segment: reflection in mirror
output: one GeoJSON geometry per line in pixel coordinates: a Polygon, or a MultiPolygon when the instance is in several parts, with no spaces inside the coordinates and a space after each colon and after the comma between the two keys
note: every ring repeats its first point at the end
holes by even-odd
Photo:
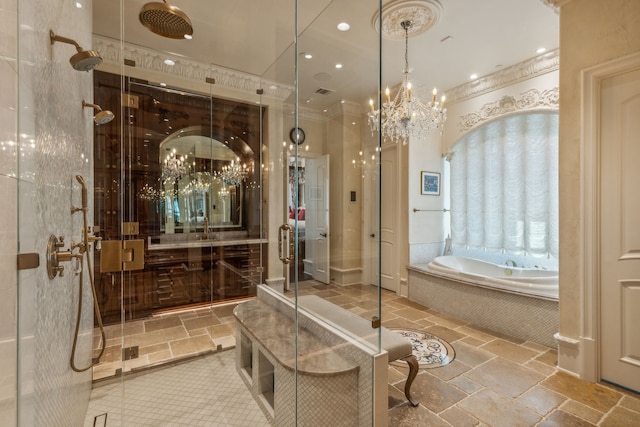
{"type": "Polygon", "coordinates": [[[240,158],[229,147],[217,140],[201,134],[202,128],[198,126],[178,130],[160,143],[160,162],[162,169],[159,194],[160,231],[169,234],[180,232],[185,233],[203,231],[208,239],[211,229],[225,227],[242,228],[242,215],[243,183],[247,177],[247,164],[240,164],[240,158]]]}
{"type": "Polygon", "coordinates": [[[203,238],[225,239],[233,233],[242,232],[244,237],[260,236],[260,218],[255,213],[260,205],[261,174],[260,167],[261,140],[260,133],[261,116],[267,113],[264,107],[169,87],[162,87],[136,78],[126,78],[122,87],[122,76],[94,70],[94,101],[115,109],[121,104],[124,91],[127,105],[120,119],[97,129],[95,137],[95,161],[96,201],[99,223],[106,239],[119,238],[120,222],[118,211],[126,211],[128,216],[139,222],[139,236],[149,236],[152,243],[159,243],[164,235],[171,235],[173,241],[185,232],[184,240],[197,240],[203,238]],[[118,191],[125,184],[135,197],[124,201],[124,206],[119,206],[118,191]],[[126,176],[123,181],[120,176],[122,165],[126,165],[126,176]],[[119,146],[120,137],[127,142],[123,148],[119,146]]]}

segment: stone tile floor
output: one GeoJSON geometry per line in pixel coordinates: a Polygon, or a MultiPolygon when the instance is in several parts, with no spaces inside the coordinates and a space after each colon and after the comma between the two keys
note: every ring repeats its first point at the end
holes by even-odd
{"type": "MultiPolygon", "coordinates": [[[[227,349],[235,346],[235,319],[232,311],[238,303],[227,304],[160,313],[149,318],[125,323],[124,325],[110,325],[105,327],[106,341],[106,348],[99,365],[93,368],[93,379],[98,380],[113,377],[118,370],[129,372],[213,352],[218,349],[227,349]],[[138,347],[138,358],[122,362],[122,348],[138,347]]],[[[101,345],[99,329],[95,328],[94,333],[94,357],[98,354],[101,345]]]]}
{"type": "MultiPolygon", "coordinates": [[[[402,392],[407,369],[393,364],[389,365],[389,426],[415,426],[640,426],[640,396],[607,384],[591,384],[557,370],[557,350],[531,342],[516,340],[475,326],[417,304],[388,291],[382,291],[382,320],[386,327],[419,330],[439,337],[451,343],[456,352],[455,360],[447,366],[433,369],[421,369],[412,387],[412,396],[421,402],[417,408],[408,405],[402,392]]],[[[122,345],[140,345],[140,358],[131,361],[128,370],[213,351],[220,344],[223,349],[234,346],[232,310],[235,304],[168,314],[126,324],[124,328],[110,326],[107,354],[120,356],[122,345]]],[[[337,286],[302,281],[297,289],[299,294],[315,294],[367,318],[377,315],[377,291],[374,287],[361,285],[337,286]]],[[[123,363],[111,360],[94,369],[94,377],[102,372],[113,374],[123,363]]],[[[291,297],[295,294],[290,291],[286,294],[291,297]]]]}

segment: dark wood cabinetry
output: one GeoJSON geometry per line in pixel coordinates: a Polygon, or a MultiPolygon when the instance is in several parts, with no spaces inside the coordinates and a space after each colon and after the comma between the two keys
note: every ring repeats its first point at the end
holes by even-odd
{"type": "MultiPolygon", "coordinates": [[[[117,114],[113,122],[94,127],[94,222],[102,240],[142,239],[145,243],[145,268],[141,271],[106,273],[100,272],[100,252],[96,254],[95,278],[100,309],[106,323],[142,318],[160,310],[166,310],[186,305],[225,301],[255,295],[255,287],[266,274],[266,243],[258,237],[266,232],[260,226],[267,214],[260,199],[260,189],[268,185],[260,167],[263,140],[261,127],[266,115],[266,108],[251,104],[154,86],[145,81],[94,70],[94,103],[117,114]],[[167,154],[163,144],[170,137],[176,139],[195,135],[213,142],[207,151],[198,146],[189,160],[189,173],[174,179],[191,180],[198,173],[208,173],[210,178],[232,160],[245,166],[245,178],[241,183],[228,184],[231,194],[226,200],[231,207],[227,218],[215,228],[215,234],[241,234],[248,237],[231,241],[211,239],[210,244],[179,244],[172,248],[156,248],[150,239],[169,234],[181,237],[185,243],[204,231],[204,218],[193,213],[200,207],[185,204],[173,210],[173,200],[167,195],[186,190],[184,185],[168,190],[163,160],[167,154]],[[221,146],[235,158],[217,158],[221,146]],[[129,231],[128,224],[135,224],[135,233],[129,231]]],[[[211,223],[222,204],[212,202],[211,223]]],[[[213,200],[213,193],[202,200],[213,200]]]]}
{"type": "Polygon", "coordinates": [[[255,295],[257,286],[263,279],[262,265],[266,265],[266,243],[234,243],[228,245],[152,250],[146,249],[145,270],[137,272],[113,273],[96,273],[102,315],[106,323],[120,322],[121,318],[121,303],[125,308],[125,320],[145,317],[156,311],[187,305],[221,302],[255,295]]]}

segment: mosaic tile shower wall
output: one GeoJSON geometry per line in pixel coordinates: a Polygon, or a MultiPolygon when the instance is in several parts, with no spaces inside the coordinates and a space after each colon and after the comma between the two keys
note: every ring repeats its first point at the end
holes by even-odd
{"type": "MultiPolygon", "coordinates": [[[[18,305],[18,424],[23,425],[56,426],[82,424],[87,407],[90,390],[90,372],[79,374],[72,371],[69,362],[78,298],[78,277],[73,274],[68,264],[65,276],[49,280],[46,269],[46,249],[49,235],[65,236],[66,249],[71,240],[79,240],[82,224],[81,214],[71,215],[71,204],[79,206],[81,193],[74,175],[83,174],[91,187],[92,127],[91,112],[82,109],[82,100],[92,101],[92,73],[74,71],[68,60],[76,51],[72,45],[58,43],[50,45],[49,31],[74,39],[83,47],[91,47],[92,10],[90,1],[79,8],[72,2],[57,0],[22,0],[17,2],[17,20],[11,25],[2,25],[3,31],[11,31],[3,41],[14,40],[18,60],[8,66],[2,64],[2,82],[13,82],[15,107],[8,116],[16,123],[12,139],[5,139],[14,143],[9,153],[2,152],[0,176],[4,192],[4,181],[11,181],[9,186],[17,200],[17,212],[13,218],[4,209],[0,221],[17,232],[17,242],[11,249],[12,270],[15,277],[15,254],[18,247],[20,253],[38,252],[41,265],[36,269],[21,271],[16,280],[9,281],[7,296],[19,288],[18,305]]],[[[83,297],[84,313],[81,324],[77,356],[78,366],[90,361],[91,338],[90,331],[93,321],[90,288],[86,274],[83,297]]],[[[11,100],[2,98],[2,109],[11,109],[11,100]]],[[[2,265],[3,277],[11,277],[2,265]]],[[[3,97],[11,91],[2,89],[3,97]]],[[[11,371],[16,371],[14,366],[6,366],[11,371]]],[[[15,315],[12,324],[16,326],[15,315]]]]}

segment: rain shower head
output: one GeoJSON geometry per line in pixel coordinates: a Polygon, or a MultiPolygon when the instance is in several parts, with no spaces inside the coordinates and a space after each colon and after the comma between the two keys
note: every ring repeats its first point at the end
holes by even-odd
{"type": "Polygon", "coordinates": [[[154,2],[146,3],[141,9],[139,13],[139,19],[142,24],[154,33],[164,37],[175,39],[190,39],[193,33],[193,29],[191,21],[189,17],[177,7],[166,3],[166,0],[162,0],[165,2],[154,2]]]}
{"type": "Polygon", "coordinates": [[[114,119],[115,115],[111,111],[107,110],[103,110],[99,105],[95,104],[88,103],[83,100],[82,102],[83,108],[90,107],[96,109],[98,112],[94,115],[93,119],[96,124],[99,125],[105,124],[110,122],[114,119]]]}
{"type": "Polygon", "coordinates": [[[70,58],[70,62],[73,68],[79,71],[89,71],[93,69],[102,62],[102,58],[98,52],[93,50],[87,51],[85,50],[74,40],[56,35],[51,29],[50,32],[50,41],[52,45],[56,42],[60,42],[74,45],[76,47],[77,53],[70,58]]]}

